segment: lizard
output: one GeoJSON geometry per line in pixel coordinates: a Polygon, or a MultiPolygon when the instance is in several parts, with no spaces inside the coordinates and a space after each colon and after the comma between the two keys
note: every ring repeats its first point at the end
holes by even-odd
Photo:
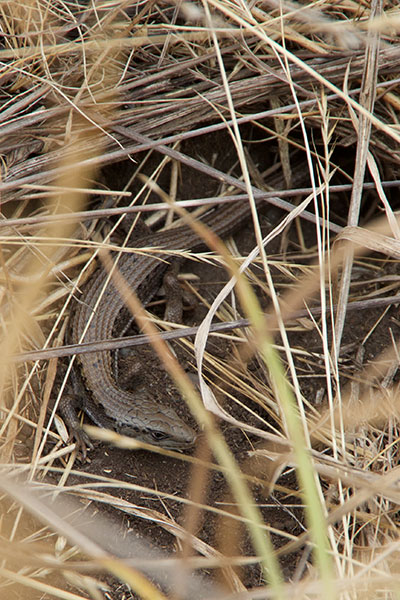
{"type": "MultiPolygon", "coordinates": [[[[119,386],[113,371],[111,351],[96,351],[91,353],[80,354],[77,358],[86,391],[81,387],[74,374],[74,393],[65,394],[60,403],[60,411],[68,426],[71,434],[86,455],[86,447],[92,447],[89,439],[80,427],[76,409],[81,408],[96,425],[112,429],[120,433],[167,448],[182,450],[192,447],[196,439],[196,434],[190,426],[180,419],[172,408],[156,403],[147,390],[126,391],[119,386]]],[[[167,261],[165,251],[186,250],[197,251],[206,245],[188,225],[154,233],[136,240],[135,248],[147,247],[162,248],[164,253],[151,252],[138,254],[122,253],[117,266],[130,288],[134,290],[143,304],[148,304],[160,288],[164,276],[170,264],[178,260],[175,255],[167,261]]],[[[111,280],[106,286],[107,274],[104,269],[98,268],[84,287],[82,295],[71,319],[71,343],[76,344],[111,338],[118,314],[126,305],[111,280]],[[91,321],[84,336],[84,331],[90,317],[91,321]]],[[[212,209],[202,218],[202,222],[223,239],[239,228],[250,213],[250,204],[246,202],[237,202],[212,209]]]]}

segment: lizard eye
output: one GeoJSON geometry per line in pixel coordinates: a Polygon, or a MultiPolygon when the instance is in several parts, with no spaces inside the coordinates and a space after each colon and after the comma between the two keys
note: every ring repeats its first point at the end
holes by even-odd
{"type": "Polygon", "coordinates": [[[152,438],[157,441],[160,441],[165,439],[169,436],[163,432],[159,431],[152,431],[151,434],[152,438]]]}

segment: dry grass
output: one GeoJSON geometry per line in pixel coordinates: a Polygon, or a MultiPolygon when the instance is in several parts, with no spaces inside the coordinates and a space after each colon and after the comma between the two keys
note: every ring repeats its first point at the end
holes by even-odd
{"type": "MultiPolygon", "coordinates": [[[[396,320],[385,348],[364,364],[363,347],[386,318],[388,307],[398,301],[399,226],[387,181],[399,185],[399,12],[396,3],[331,2],[310,6],[289,2],[167,2],[26,0],[0,3],[3,45],[0,51],[0,149],[2,160],[1,272],[1,478],[3,522],[0,598],[103,598],[104,572],[111,573],[139,597],[258,598],[314,597],[319,598],[389,598],[398,596],[398,417],[396,320]],[[232,278],[213,303],[195,291],[209,311],[192,344],[177,327],[183,345],[195,356],[200,378],[200,396],[160,335],[154,346],[204,431],[209,445],[194,457],[177,455],[193,469],[188,493],[179,495],[102,475],[89,475],[73,466],[77,455],[55,410],[74,360],[69,361],[65,376],[57,375],[61,357],[75,353],[62,347],[72,298],[93,272],[100,249],[106,269],[112,269],[109,251],[116,249],[112,233],[118,223],[104,232],[102,217],[122,219],[154,195],[161,199],[150,218],[153,223],[185,215],[186,203],[178,204],[182,165],[220,184],[218,199],[250,198],[257,248],[243,257],[232,242],[228,249],[194,222],[218,258],[203,253],[197,260],[223,262],[232,278]],[[157,554],[146,544],[115,540],[115,530],[102,511],[89,520],[91,503],[111,507],[117,515],[137,516],[174,535],[180,548],[180,556],[157,554]],[[182,141],[216,135],[226,128],[235,149],[235,163],[225,168],[224,156],[189,156],[182,141]],[[301,517],[303,533],[292,534],[265,521],[265,514],[252,495],[261,489],[284,510],[301,517]],[[347,362],[346,323],[355,308],[371,310],[372,303],[381,311],[347,362]],[[255,447],[244,464],[239,464],[209,412],[250,436],[255,447]],[[255,201],[260,195],[287,212],[263,242],[255,201]],[[230,548],[197,535],[203,515],[213,515],[219,523],[228,523],[230,548]],[[222,472],[232,492],[224,507],[207,502],[205,491],[209,473],[222,472]],[[168,512],[139,506],[128,498],[131,492],[182,505],[185,518],[180,524],[168,512]],[[221,336],[231,347],[229,360],[205,351],[213,321],[229,322],[221,336]],[[130,161],[129,177],[123,185],[106,175],[124,159],[130,161]],[[201,568],[219,572],[226,592],[196,574],[201,568]],[[286,190],[277,196],[267,188],[277,172],[286,190]],[[288,565],[293,554],[297,563],[286,581],[277,559],[288,565]],[[247,585],[249,568],[259,564],[260,583],[247,585]],[[272,158],[260,167],[252,153],[256,146],[272,158]],[[254,552],[242,553],[242,530],[246,529],[254,552]],[[85,205],[90,193],[101,199],[94,211],[85,205]],[[266,318],[259,299],[269,299],[270,312],[266,318]],[[304,339],[318,340],[318,348],[297,342],[304,339]],[[299,489],[288,483],[295,468],[299,489]],[[347,215],[339,204],[351,196],[347,215]],[[307,170],[312,186],[301,189],[307,170]],[[306,220],[316,223],[312,239],[306,220]],[[312,392],[307,394],[305,380],[312,380],[312,392]],[[291,507],[283,506],[285,496],[293,500],[291,507]],[[270,247],[280,250],[271,260],[270,247]],[[365,228],[365,221],[383,215],[365,228]],[[373,185],[367,193],[366,177],[373,185]],[[342,187],[330,184],[335,177],[342,187]]],[[[151,335],[156,329],[114,271],[114,277],[143,330],[151,335]]],[[[92,434],[128,449],[144,445],[102,430],[92,434]]],[[[133,597],[113,583],[109,598],[133,597]]],[[[119,340],[107,343],[108,350],[127,344],[119,340]]],[[[207,197],[194,200],[195,210],[207,203],[207,197]]]]}

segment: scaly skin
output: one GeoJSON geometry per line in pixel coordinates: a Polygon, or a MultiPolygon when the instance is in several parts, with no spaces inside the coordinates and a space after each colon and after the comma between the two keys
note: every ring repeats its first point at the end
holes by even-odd
{"type": "MultiPolygon", "coordinates": [[[[119,432],[167,448],[184,449],[194,445],[196,433],[169,407],[156,403],[149,392],[141,390],[131,392],[120,388],[113,374],[111,351],[99,351],[80,355],[76,358],[80,362],[82,376],[89,395],[67,396],[63,399],[61,410],[74,436],[82,445],[88,441],[79,430],[76,408],[81,407],[98,426],[110,427],[119,432]]],[[[107,273],[100,267],[85,286],[72,318],[71,343],[99,341],[111,338],[117,317],[125,305],[118,291],[110,281],[106,286],[107,273]],[[84,331],[91,316],[91,321],[84,336],[84,331]]],[[[130,288],[134,290],[145,306],[158,291],[169,264],[165,253],[155,254],[137,254],[125,253],[120,256],[117,266],[130,288]]],[[[198,250],[205,245],[188,225],[152,234],[150,238],[141,238],[134,244],[137,248],[150,246],[170,250],[198,250]]],[[[243,224],[243,219],[249,216],[250,211],[248,202],[237,202],[220,207],[208,214],[201,220],[222,238],[233,232],[243,224]]]]}

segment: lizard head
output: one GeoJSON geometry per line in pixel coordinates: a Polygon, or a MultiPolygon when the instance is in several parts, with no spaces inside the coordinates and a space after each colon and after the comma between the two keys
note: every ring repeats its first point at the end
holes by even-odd
{"type": "Polygon", "coordinates": [[[181,420],[175,412],[170,407],[162,406],[162,408],[153,409],[149,415],[145,416],[142,411],[137,411],[136,406],[125,412],[124,418],[119,420],[115,427],[116,431],[121,434],[168,449],[181,450],[187,449],[193,446],[197,436],[193,429],[181,420]]]}

